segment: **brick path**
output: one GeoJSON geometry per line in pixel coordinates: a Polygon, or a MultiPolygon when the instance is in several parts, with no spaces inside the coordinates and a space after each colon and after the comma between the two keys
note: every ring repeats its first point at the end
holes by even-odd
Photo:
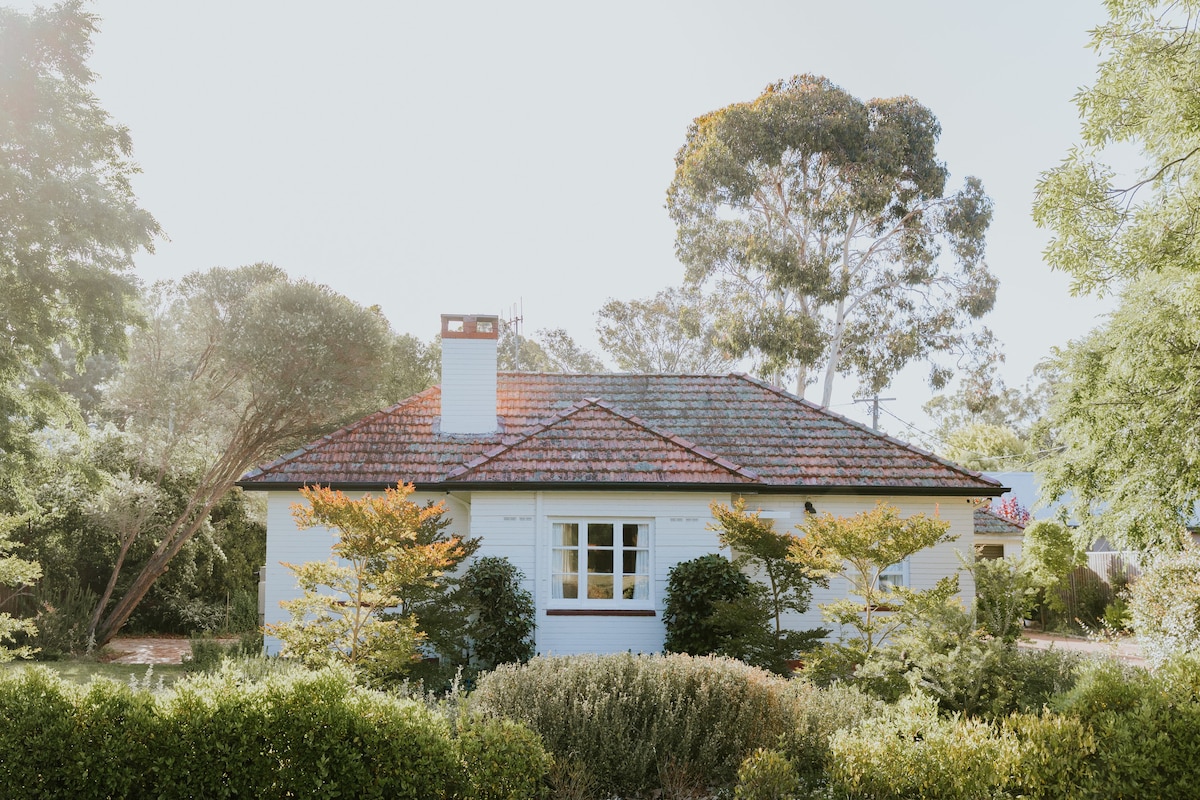
{"type": "MultiPolygon", "coordinates": [[[[180,664],[184,655],[191,653],[190,638],[138,637],[117,637],[107,646],[111,651],[120,654],[110,663],[127,664],[180,664]]],[[[236,638],[217,640],[226,644],[235,642],[236,638]]]]}

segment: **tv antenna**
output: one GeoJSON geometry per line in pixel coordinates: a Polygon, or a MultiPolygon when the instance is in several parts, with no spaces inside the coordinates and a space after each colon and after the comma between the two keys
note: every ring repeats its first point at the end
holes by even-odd
{"type": "Polygon", "coordinates": [[[520,347],[521,333],[523,322],[523,298],[520,298],[519,302],[513,304],[510,308],[508,317],[502,317],[503,320],[513,333],[513,371],[520,371],[520,347]]]}

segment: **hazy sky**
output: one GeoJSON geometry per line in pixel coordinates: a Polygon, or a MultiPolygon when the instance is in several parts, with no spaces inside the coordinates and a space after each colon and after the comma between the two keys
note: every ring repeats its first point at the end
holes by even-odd
{"type": "MultiPolygon", "coordinates": [[[[1001,282],[998,304],[986,322],[1006,345],[1008,382],[1021,384],[1039,358],[1098,323],[1098,301],[1069,298],[1067,280],[1041,263],[1046,235],[1030,222],[1030,206],[1038,173],[1056,164],[1078,136],[1074,93],[1092,80],[1097,57],[1086,47],[1089,30],[1104,19],[1101,0],[842,2],[371,3],[111,0],[91,6],[102,20],[92,61],[104,107],[131,130],[141,168],[135,190],[171,238],[138,262],[144,280],[177,277],[194,270],[267,261],[368,304],[379,303],[396,330],[429,339],[436,333],[440,312],[504,313],[523,298],[526,333],[562,326],[584,345],[596,348],[595,312],[606,299],[646,297],[683,279],[664,202],[676,154],[692,118],[730,103],[753,99],[769,82],[801,72],[823,74],[860,98],[912,95],[938,115],[943,129],[939,151],[956,189],[966,175],[978,175],[996,205],[987,258],[1001,282]]],[[[894,413],[922,425],[919,408],[929,395],[918,370],[889,389],[894,413]]],[[[853,386],[843,382],[835,395],[834,410],[863,419],[866,411],[848,405],[853,386]]],[[[895,419],[883,420],[888,431],[908,437],[895,419]]]]}

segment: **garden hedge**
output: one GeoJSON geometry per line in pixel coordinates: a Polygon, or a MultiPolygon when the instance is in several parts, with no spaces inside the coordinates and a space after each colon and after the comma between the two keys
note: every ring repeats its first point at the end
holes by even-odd
{"type": "Polygon", "coordinates": [[[464,725],[460,739],[446,720],[421,703],[359,688],[348,672],[336,671],[275,675],[253,682],[231,669],[177,683],[171,690],[155,695],[110,681],[95,681],[85,688],[66,683],[44,668],[29,668],[0,678],[0,783],[6,798],[69,798],[73,800],[120,797],[193,798],[335,798],[521,798],[542,780],[550,763],[535,736],[515,725],[498,732],[496,723],[464,725]],[[481,755],[479,744],[508,734],[508,758],[474,764],[481,755]]]}

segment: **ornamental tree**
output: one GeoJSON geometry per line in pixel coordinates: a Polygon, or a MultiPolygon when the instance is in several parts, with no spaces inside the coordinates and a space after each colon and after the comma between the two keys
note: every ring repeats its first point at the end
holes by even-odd
{"type": "Polygon", "coordinates": [[[404,597],[412,595],[413,587],[436,584],[446,571],[465,557],[464,545],[457,536],[433,541],[421,532],[440,521],[445,511],[443,503],[420,505],[409,500],[414,486],[401,483],[381,496],[365,495],[355,501],[327,487],[305,487],[300,493],[309,505],[295,504],[291,509],[300,529],[322,525],[337,533],[330,561],[285,564],[295,575],[304,596],[281,604],[291,617],[290,621],[268,626],[266,631],[282,640],[284,655],[318,667],[336,660],[360,669],[375,681],[404,676],[415,659],[419,642],[425,637],[414,616],[387,612],[403,608],[404,597]]]}
{"type": "Polygon", "coordinates": [[[769,640],[771,656],[763,666],[783,671],[781,662],[794,659],[799,652],[810,648],[829,632],[824,629],[797,631],[785,629],[782,621],[785,613],[805,613],[810,605],[813,584],[828,585],[825,576],[801,561],[790,559],[789,555],[801,540],[794,533],[775,531],[773,520],[760,518],[761,511],[747,512],[744,498],[738,497],[731,506],[716,502],[709,506],[715,521],[709,528],[716,531],[722,546],[730,548],[734,556],[734,564],[763,582],[765,592],[761,605],[765,607],[771,627],[769,640]]]}
{"type": "Polygon", "coordinates": [[[807,569],[829,577],[843,577],[849,584],[850,597],[820,605],[825,618],[842,629],[851,628],[858,633],[853,645],[860,648],[865,659],[890,635],[909,622],[909,615],[894,612],[908,606],[915,608],[940,604],[957,591],[957,577],[943,579],[933,588],[921,591],[886,582],[881,578],[886,570],[919,552],[956,539],[949,532],[949,522],[921,514],[901,518],[899,508],[881,503],[873,509],[845,518],[826,513],[812,516],[804,523],[802,536],[791,547],[790,558],[807,569]]]}
{"type": "MultiPolygon", "coordinates": [[[[879,391],[908,363],[942,353],[958,356],[989,341],[988,333],[972,334],[969,324],[993,308],[997,281],[984,263],[984,237],[991,218],[991,202],[977,179],[968,178],[960,191],[946,194],[947,169],[935,156],[940,127],[933,113],[909,96],[862,102],[821,76],[801,75],[769,85],[754,101],[737,103],[695,119],[676,158],[676,169],[666,204],[677,227],[676,250],[691,286],[713,286],[726,305],[719,322],[724,349],[739,357],[753,355],[767,376],[795,375],[798,395],[820,375],[822,406],[830,403],[835,376],[854,374],[865,391],[879,391]]],[[[950,377],[949,367],[937,364],[929,376],[936,389],[950,377]]]]}

